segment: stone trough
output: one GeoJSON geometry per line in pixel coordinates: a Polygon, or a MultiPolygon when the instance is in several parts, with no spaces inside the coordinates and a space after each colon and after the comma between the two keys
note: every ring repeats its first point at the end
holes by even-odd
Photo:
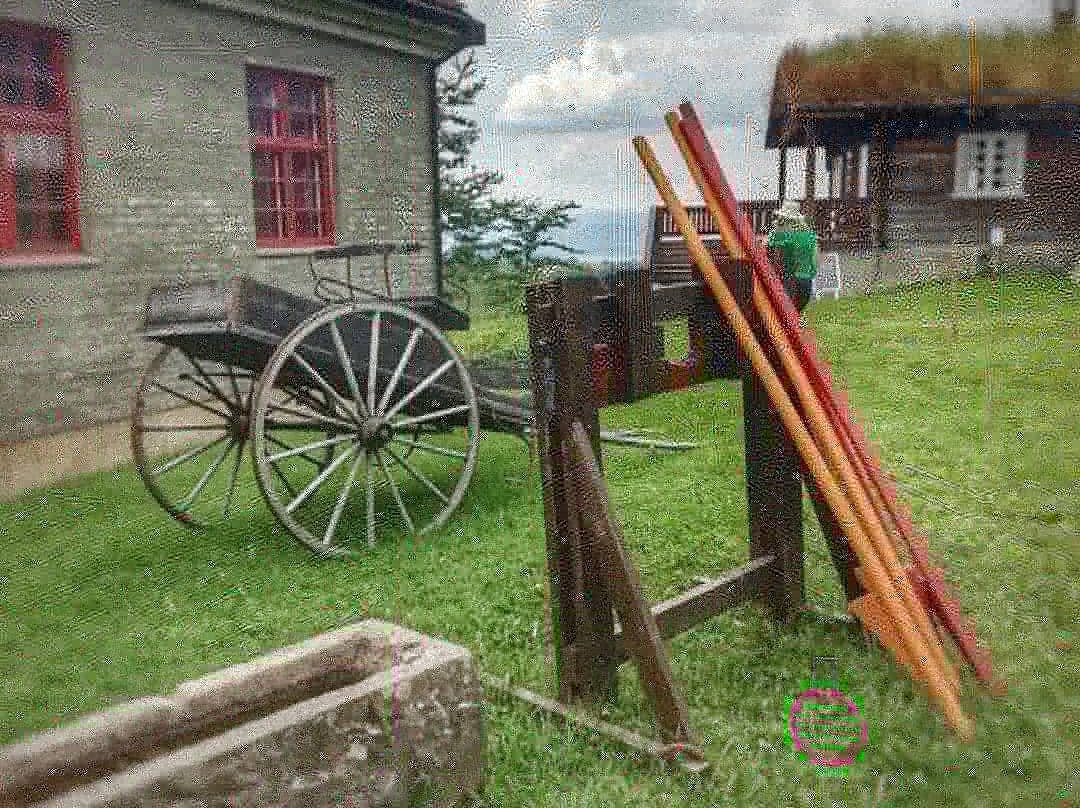
{"type": "Polygon", "coordinates": [[[72,725],[45,732],[0,750],[0,805],[4,808],[150,808],[277,807],[455,806],[483,786],[485,748],[481,686],[468,650],[387,623],[369,619],[183,684],[166,697],[144,698],[89,716],[72,725]]]}

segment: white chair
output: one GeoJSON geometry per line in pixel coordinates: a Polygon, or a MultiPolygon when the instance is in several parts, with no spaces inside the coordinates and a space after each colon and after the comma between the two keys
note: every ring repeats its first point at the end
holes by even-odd
{"type": "Polygon", "coordinates": [[[815,300],[819,300],[827,293],[831,293],[834,299],[841,297],[841,279],[839,254],[835,252],[822,254],[819,264],[818,272],[812,282],[812,295],[815,300]]]}

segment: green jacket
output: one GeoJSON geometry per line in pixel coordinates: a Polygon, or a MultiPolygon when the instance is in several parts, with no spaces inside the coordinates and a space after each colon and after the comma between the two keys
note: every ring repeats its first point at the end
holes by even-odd
{"type": "Polygon", "coordinates": [[[811,231],[776,231],[769,236],[768,243],[769,248],[779,248],[783,250],[785,261],[784,272],[802,280],[811,280],[817,275],[817,238],[815,233],[811,231]]]}

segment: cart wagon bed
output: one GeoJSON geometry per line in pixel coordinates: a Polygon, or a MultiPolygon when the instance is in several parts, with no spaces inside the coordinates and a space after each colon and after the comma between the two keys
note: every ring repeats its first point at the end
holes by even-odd
{"type": "MultiPolygon", "coordinates": [[[[324,304],[240,274],[225,282],[210,281],[154,289],[148,297],[145,324],[140,337],[177,348],[197,360],[217,360],[260,374],[281,341],[308,318],[325,308],[324,304]]],[[[526,432],[532,419],[527,396],[515,396],[474,385],[483,429],[521,435],[526,432]]],[[[424,317],[441,330],[465,330],[469,324],[467,316],[436,296],[413,296],[392,301],[424,317]]],[[[348,385],[328,333],[323,339],[308,342],[309,361],[343,397],[348,394],[348,385]]],[[[380,347],[379,380],[389,378],[406,346],[409,334],[403,331],[380,347]]],[[[431,385],[432,395],[418,397],[406,410],[415,415],[438,405],[438,397],[465,397],[466,392],[453,380],[449,387],[438,383],[431,385]]],[[[365,329],[341,334],[352,358],[366,359],[371,342],[365,329]]],[[[406,375],[417,381],[436,369],[436,365],[419,356],[411,363],[406,375]]],[[[367,371],[357,366],[357,374],[367,371]]]]}

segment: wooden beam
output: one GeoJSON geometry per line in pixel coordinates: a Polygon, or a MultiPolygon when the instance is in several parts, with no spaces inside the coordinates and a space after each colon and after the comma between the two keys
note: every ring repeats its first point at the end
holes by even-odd
{"type": "Polygon", "coordinates": [[[872,237],[874,247],[880,249],[886,246],[889,199],[891,190],[890,173],[890,146],[884,122],[878,120],[873,126],[868,159],[868,186],[871,203],[872,237]]]}
{"type": "Polygon", "coordinates": [[[653,284],[653,317],[656,322],[677,317],[688,316],[701,301],[710,300],[701,281],[692,281],[670,284],[653,284]]]}
{"type": "Polygon", "coordinates": [[[826,149],[825,161],[827,176],[827,199],[833,199],[835,190],[834,185],[834,173],[836,153],[832,147],[826,149]]]}
{"type": "Polygon", "coordinates": [[[588,303],[596,291],[589,279],[565,278],[528,286],[527,299],[533,394],[538,452],[540,460],[557,675],[561,699],[568,702],[581,700],[602,701],[614,693],[616,667],[611,659],[614,642],[614,623],[611,601],[591,546],[582,540],[582,522],[575,491],[569,441],[573,421],[585,424],[594,443],[594,456],[599,458],[599,422],[593,394],[586,345],[588,303]]]}
{"type": "Polygon", "coordinates": [[[840,167],[840,177],[839,198],[843,200],[847,199],[849,195],[849,183],[850,149],[845,148],[841,154],[840,167]]]}
{"type": "Polygon", "coordinates": [[[484,688],[522,701],[557,718],[600,735],[642,753],[695,774],[699,774],[710,768],[700,749],[692,746],[677,744],[663,744],[621,727],[595,718],[581,711],[523,688],[514,687],[487,674],[480,674],[484,688]]]}
{"type": "MultiPolygon", "coordinates": [[[[765,556],[733,570],[717,579],[706,582],[675,597],[653,605],[651,609],[662,638],[670,639],[706,621],[728,609],[736,607],[753,599],[762,588],[769,572],[769,568],[776,560],[775,556],[765,556]]],[[[619,665],[630,658],[625,646],[621,625],[616,625],[615,659],[619,665]]]]}
{"type": "Polygon", "coordinates": [[[586,432],[580,423],[574,423],[572,439],[577,485],[575,491],[586,519],[582,524],[596,551],[595,555],[603,565],[604,580],[621,619],[622,648],[626,648],[636,664],[642,686],[654,710],[662,737],[666,742],[685,743],[690,741],[688,709],[680,689],[675,681],[668,652],[662,641],[656,621],[645,600],[636,568],[626,553],[620,529],[611,510],[605,483],[598,467],[586,432]]]}

